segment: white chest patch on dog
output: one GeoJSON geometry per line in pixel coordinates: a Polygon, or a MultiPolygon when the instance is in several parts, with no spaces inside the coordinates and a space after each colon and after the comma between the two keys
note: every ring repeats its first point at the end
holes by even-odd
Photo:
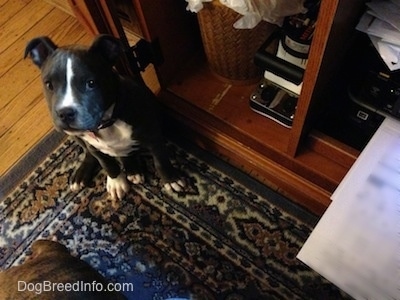
{"type": "Polygon", "coordinates": [[[136,140],[132,138],[132,127],[126,123],[118,119],[113,125],[104,129],[100,130],[96,133],[87,132],[82,135],[81,138],[94,147],[100,151],[108,155],[115,157],[124,157],[128,156],[131,152],[139,149],[140,143],[136,140]]]}

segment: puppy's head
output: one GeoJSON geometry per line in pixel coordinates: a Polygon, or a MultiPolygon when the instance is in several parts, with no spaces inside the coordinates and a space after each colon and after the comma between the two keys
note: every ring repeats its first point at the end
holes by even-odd
{"type": "Polygon", "coordinates": [[[94,41],[91,46],[87,47],[74,45],[70,46],[58,47],[49,37],[37,37],[29,42],[25,50],[25,57],[29,56],[40,69],[46,98],[53,121],[57,129],[71,132],[76,131],[95,131],[101,122],[105,112],[114,102],[117,95],[118,83],[118,77],[113,68],[121,52],[121,46],[120,41],[109,35],[100,35],[94,41]]]}

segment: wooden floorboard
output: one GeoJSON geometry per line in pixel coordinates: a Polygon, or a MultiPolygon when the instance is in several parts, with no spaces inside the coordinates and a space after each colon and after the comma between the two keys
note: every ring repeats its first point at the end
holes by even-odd
{"type": "Polygon", "coordinates": [[[68,22],[67,18],[73,18],[56,9],[43,18],[33,27],[20,36],[20,38],[1,53],[1,57],[3,62],[0,66],[0,77],[5,75],[12,68],[17,64],[22,62],[21,59],[24,53],[24,49],[28,41],[33,37],[41,35],[44,31],[50,33],[49,35],[53,36],[60,26],[63,26],[64,23],[68,22]],[[54,28],[51,33],[48,29],[49,24],[53,24],[54,28]]]}
{"type": "Polygon", "coordinates": [[[0,37],[2,41],[0,47],[0,95],[0,177],[12,167],[25,154],[45,136],[53,127],[42,92],[39,70],[28,60],[23,60],[23,53],[27,42],[36,36],[47,35],[51,37],[55,43],[61,45],[77,43],[89,44],[92,39],[75,19],[62,11],[41,0],[0,0],[0,13],[2,17],[0,23],[0,37]]]}
{"type": "Polygon", "coordinates": [[[0,26],[3,27],[5,23],[12,19],[19,11],[31,2],[31,0],[16,0],[12,1],[8,0],[10,1],[2,1],[5,2],[0,4],[0,8],[2,13],[2,16],[0,20],[0,26]]]}
{"type": "Polygon", "coordinates": [[[55,9],[43,1],[32,1],[27,5],[22,7],[22,9],[16,13],[6,22],[2,25],[2,29],[0,32],[0,39],[3,41],[0,44],[0,54],[6,49],[12,44],[16,42],[25,32],[36,25],[38,21],[48,14],[51,10],[55,9]],[[34,9],[30,6],[34,4],[34,9]]]}
{"type": "Polygon", "coordinates": [[[3,6],[9,2],[11,2],[11,0],[0,0],[0,10],[2,7],[3,6]]]}

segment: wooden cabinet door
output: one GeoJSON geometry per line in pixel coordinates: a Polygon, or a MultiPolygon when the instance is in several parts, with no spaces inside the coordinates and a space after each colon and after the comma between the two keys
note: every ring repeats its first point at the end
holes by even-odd
{"type": "MultiPolygon", "coordinates": [[[[135,11],[143,38],[150,42],[156,42],[159,44],[164,61],[161,65],[157,67],[157,75],[162,86],[165,87],[194,51],[198,51],[201,46],[196,17],[185,9],[186,1],[166,0],[129,0],[127,5],[132,5],[135,11]]],[[[79,21],[83,25],[94,35],[102,33],[110,34],[119,38],[128,46],[128,43],[123,28],[119,19],[114,5],[114,1],[102,0],[68,0],[70,5],[79,21]]],[[[133,62],[129,62],[129,57],[125,57],[122,66],[118,67],[126,73],[132,73],[132,68],[126,67],[133,62]]]]}
{"type": "Polygon", "coordinates": [[[164,57],[164,63],[157,68],[160,82],[164,88],[185,63],[194,52],[199,51],[201,43],[197,22],[196,15],[185,10],[186,2],[177,0],[132,0],[144,38],[149,41],[157,41],[160,46],[162,54],[164,57]]]}

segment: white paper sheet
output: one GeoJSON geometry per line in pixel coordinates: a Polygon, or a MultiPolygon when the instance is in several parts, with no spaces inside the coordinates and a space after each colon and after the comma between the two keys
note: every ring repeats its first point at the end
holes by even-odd
{"type": "Polygon", "coordinates": [[[400,30],[400,7],[396,4],[390,1],[374,0],[372,0],[366,3],[366,4],[368,8],[372,10],[377,17],[383,20],[384,20],[393,26],[398,30],[400,30]]]}
{"type": "Polygon", "coordinates": [[[400,15],[400,7],[396,4],[389,1],[383,1],[379,0],[377,1],[371,1],[366,4],[371,8],[364,13],[357,24],[356,29],[365,33],[369,36],[372,42],[390,71],[400,70],[400,53],[399,49],[400,45],[400,23],[399,19],[400,15]]]}
{"type": "Polygon", "coordinates": [[[374,299],[378,300],[391,299],[400,299],[400,122],[387,117],[332,196],[332,202],[301,250],[297,257],[306,264],[356,299],[374,299]]]}

